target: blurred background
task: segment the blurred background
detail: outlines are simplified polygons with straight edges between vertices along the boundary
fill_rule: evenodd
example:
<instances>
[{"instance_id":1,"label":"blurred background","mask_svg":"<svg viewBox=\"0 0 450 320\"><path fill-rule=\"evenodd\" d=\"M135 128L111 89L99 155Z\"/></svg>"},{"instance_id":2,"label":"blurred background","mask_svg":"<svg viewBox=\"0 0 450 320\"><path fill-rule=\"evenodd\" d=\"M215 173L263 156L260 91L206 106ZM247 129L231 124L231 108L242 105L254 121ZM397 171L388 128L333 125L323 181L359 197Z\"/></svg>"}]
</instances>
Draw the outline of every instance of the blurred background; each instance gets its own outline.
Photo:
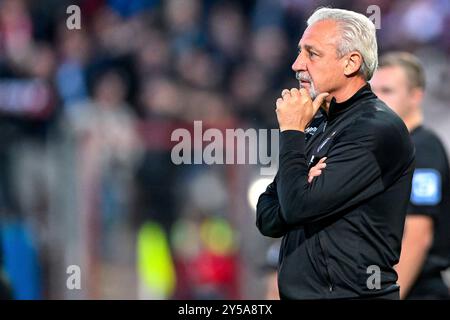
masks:
<instances>
[{"instance_id":1,"label":"blurred background","mask_svg":"<svg viewBox=\"0 0 450 320\"><path fill-rule=\"evenodd\" d=\"M171 160L171 133L176 127L192 130L193 120L202 120L204 128L278 128L273 104L283 88L298 87L291 67L297 52L297 43L305 27L307 17L320 5L355 10L368 16L367 6L378 5L381 11L381 28L377 31L380 54L390 50L405 50L420 56L427 72L427 93L424 104L425 121L440 137L450 151L450 2L446 0L342 0L338 1L286 0L223 1L217 0L104 0L74 1L56 0L0 0L0 251L1 279L8 284L13 299L258 299L266 297L267 251L274 241L260 235L255 226L255 199L270 177L261 176L259 165L174 165ZM66 21L70 15L65 11L73 3L81 8L81 30L68 30ZM80 286L71 287L73 272L70 266L79 266Z\"/></svg>"}]
</instances>

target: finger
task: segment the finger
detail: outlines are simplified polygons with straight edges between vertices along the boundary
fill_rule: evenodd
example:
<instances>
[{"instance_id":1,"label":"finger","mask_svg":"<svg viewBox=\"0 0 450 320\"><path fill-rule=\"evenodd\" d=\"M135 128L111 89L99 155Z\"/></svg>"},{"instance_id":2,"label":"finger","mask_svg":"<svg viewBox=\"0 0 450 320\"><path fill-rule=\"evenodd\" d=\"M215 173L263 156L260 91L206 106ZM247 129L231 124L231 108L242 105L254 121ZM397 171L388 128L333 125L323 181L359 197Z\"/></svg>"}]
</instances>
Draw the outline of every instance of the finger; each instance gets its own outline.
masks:
<instances>
[{"instance_id":1,"label":"finger","mask_svg":"<svg viewBox=\"0 0 450 320\"><path fill-rule=\"evenodd\" d=\"M316 170L314 170L309 173L309 175L313 176L317 176L321 175L322 171L323 170L318 169Z\"/></svg>"},{"instance_id":2,"label":"finger","mask_svg":"<svg viewBox=\"0 0 450 320\"><path fill-rule=\"evenodd\" d=\"M317 176L319 171L321 170L319 169L317 169L311 168L308 174L309 175L313 176Z\"/></svg>"},{"instance_id":3,"label":"finger","mask_svg":"<svg viewBox=\"0 0 450 320\"><path fill-rule=\"evenodd\" d=\"M296 88L292 88L290 91L291 96L293 97L300 96L300 93L298 89Z\"/></svg>"},{"instance_id":4,"label":"finger","mask_svg":"<svg viewBox=\"0 0 450 320\"><path fill-rule=\"evenodd\" d=\"M300 96L300 98L303 104L309 105L313 103L312 102L309 92L304 88L302 88L299 90Z\"/></svg>"},{"instance_id":5,"label":"finger","mask_svg":"<svg viewBox=\"0 0 450 320\"><path fill-rule=\"evenodd\" d=\"M326 167L326 163L317 163L314 167L314 169L322 169Z\"/></svg>"},{"instance_id":6,"label":"finger","mask_svg":"<svg viewBox=\"0 0 450 320\"><path fill-rule=\"evenodd\" d=\"M301 96L308 97L310 100L310 96L309 93L306 89L302 87L303 88L300 88L299 92Z\"/></svg>"},{"instance_id":7,"label":"finger","mask_svg":"<svg viewBox=\"0 0 450 320\"><path fill-rule=\"evenodd\" d=\"M324 162L327 158L328 157L325 157L321 158L318 162L318 164L324 163Z\"/></svg>"},{"instance_id":8,"label":"finger","mask_svg":"<svg viewBox=\"0 0 450 320\"><path fill-rule=\"evenodd\" d=\"M290 90L286 89L282 90L281 96L283 97L284 100L284 96L287 94L291 95L290 94Z\"/></svg>"},{"instance_id":9,"label":"finger","mask_svg":"<svg viewBox=\"0 0 450 320\"><path fill-rule=\"evenodd\" d=\"M318 169L324 169L326 167L326 163L319 163L321 164L317 164L315 167Z\"/></svg>"},{"instance_id":10,"label":"finger","mask_svg":"<svg viewBox=\"0 0 450 320\"><path fill-rule=\"evenodd\" d=\"M283 100L282 98L278 98L276 101L276 107L277 109L281 107Z\"/></svg>"},{"instance_id":11,"label":"finger","mask_svg":"<svg viewBox=\"0 0 450 320\"><path fill-rule=\"evenodd\" d=\"M311 183L314 178L321 175L321 171L320 170L316 173L310 173L308 176L308 183Z\"/></svg>"},{"instance_id":12,"label":"finger","mask_svg":"<svg viewBox=\"0 0 450 320\"><path fill-rule=\"evenodd\" d=\"M329 94L330 93L325 92L320 94L314 99L313 104L313 112L316 113L318 111L325 99Z\"/></svg>"},{"instance_id":13,"label":"finger","mask_svg":"<svg viewBox=\"0 0 450 320\"><path fill-rule=\"evenodd\" d=\"M324 167L317 165L313 167L312 167L309 172L309 174L313 174L323 169Z\"/></svg>"}]
</instances>

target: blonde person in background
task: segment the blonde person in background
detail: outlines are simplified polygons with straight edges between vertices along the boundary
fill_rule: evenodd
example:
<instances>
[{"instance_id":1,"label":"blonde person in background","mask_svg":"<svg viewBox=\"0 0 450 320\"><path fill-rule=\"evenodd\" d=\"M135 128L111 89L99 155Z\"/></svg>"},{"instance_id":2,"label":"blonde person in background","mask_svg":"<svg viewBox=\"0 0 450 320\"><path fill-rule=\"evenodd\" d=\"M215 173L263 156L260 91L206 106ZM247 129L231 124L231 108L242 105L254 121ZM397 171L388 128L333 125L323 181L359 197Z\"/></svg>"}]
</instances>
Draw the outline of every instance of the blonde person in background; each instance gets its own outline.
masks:
<instances>
[{"instance_id":1,"label":"blonde person in background","mask_svg":"<svg viewBox=\"0 0 450 320\"><path fill-rule=\"evenodd\" d=\"M412 190L405 223L400 262L396 267L400 289L400 298L405 299L449 299L449 290L443 279L441 273L450 265L450 193L449 164L447 156L441 141L435 133L423 125L422 104L425 87L425 81L424 70L418 58L411 54L404 52L391 52L381 57L379 63L379 69L374 75L371 83L374 93L397 113L404 121L409 131L416 150L416 165L412 185Z\"/></svg>"}]
</instances>

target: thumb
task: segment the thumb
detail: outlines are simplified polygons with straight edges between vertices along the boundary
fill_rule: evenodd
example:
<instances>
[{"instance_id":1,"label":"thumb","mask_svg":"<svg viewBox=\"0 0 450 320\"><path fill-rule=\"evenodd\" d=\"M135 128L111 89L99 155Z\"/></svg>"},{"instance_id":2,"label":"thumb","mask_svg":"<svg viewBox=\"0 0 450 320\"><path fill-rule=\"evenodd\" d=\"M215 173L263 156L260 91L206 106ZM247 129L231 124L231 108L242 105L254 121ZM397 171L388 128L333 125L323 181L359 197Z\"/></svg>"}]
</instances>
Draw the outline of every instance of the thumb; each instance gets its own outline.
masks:
<instances>
[{"instance_id":1,"label":"thumb","mask_svg":"<svg viewBox=\"0 0 450 320\"><path fill-rule=\"evenodd\" d=\"M313 104L313 108L315 114L321 106L325 99L329 94L330 93L325 92L320 94L314 99Z\"/></svg>"}]
</instances>

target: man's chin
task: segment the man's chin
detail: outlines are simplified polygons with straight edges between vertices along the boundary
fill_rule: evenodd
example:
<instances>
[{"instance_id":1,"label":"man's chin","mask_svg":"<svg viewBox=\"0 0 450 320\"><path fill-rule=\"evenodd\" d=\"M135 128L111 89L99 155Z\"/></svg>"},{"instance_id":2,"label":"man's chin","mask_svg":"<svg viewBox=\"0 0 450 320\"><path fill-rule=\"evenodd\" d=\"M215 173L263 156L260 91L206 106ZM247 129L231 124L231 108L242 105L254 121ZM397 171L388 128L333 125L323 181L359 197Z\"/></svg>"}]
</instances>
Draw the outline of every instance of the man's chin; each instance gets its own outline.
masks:
<instances>
[{"instance_id":1,"label":"man's chin","mask_svg":"<svg viewBox=\"0 0 450 320\"><path fill-rule=\"evenodd\" d=\"M312 100L314 100L318 95L318 93L314 90L312 88L304 87L302 88L306 89Z\"/></svg>"},{"instance_id":2,"label":"man's chin","mask_svg":"<svg viewBox=\"0 0 450 320\"><path fill-rule=\"evenodd\" d=\"M317 96L318 95L316 91L316 90L313 89L310 83L306 82L304 82L299 84L299 89L303 88L306 89L310 96L313 101Z\"/></svg>"}]
</instances>

